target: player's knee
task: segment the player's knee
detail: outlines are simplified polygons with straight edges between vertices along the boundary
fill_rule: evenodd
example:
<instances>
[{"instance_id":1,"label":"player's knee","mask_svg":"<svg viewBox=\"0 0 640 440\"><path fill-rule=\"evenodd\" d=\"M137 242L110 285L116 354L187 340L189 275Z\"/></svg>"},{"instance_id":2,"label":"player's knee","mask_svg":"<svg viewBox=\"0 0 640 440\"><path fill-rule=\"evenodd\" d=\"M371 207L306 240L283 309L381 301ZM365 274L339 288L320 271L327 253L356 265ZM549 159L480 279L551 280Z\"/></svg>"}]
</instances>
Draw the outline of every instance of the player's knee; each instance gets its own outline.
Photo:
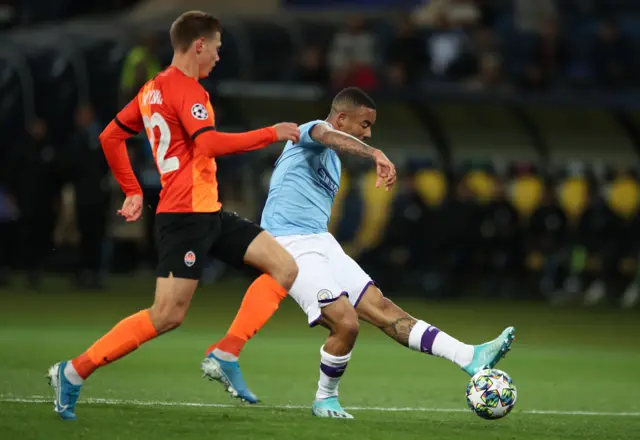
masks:
<instances>
[{"instance_id":1,"label":"player's knee","mask_svg":"<svg viewBox=\"0 0 640 440\"><path fill-rule=\"evenodd\" d=\"M297 277L299 273L299 269L297 264L292 257L288 263L287 262L285 273L285 284L288 286L287 289L290 289Z\"/></svg>"},{"instance_id":2,"label":"player's knee","mask_svg":"<svg viewBox=\"0 0 640 440\"><path fill-rule=\"evenodd\" d=\"M166 316L165 321L165 325L168 330L173 330L177 328L181 325L184 320L186 314L186 310L180 309L174 309Z\"/></svg>"},{"instance_id":3,"label":"player's knee","mask_svg":"<svg viewBox=\"0 0 640 440\"><path fill-rule=\"evenodd\" d=\"M161 303L159 304L155 304L150 310L150 314L155 328L158 333L164 333L175 329L181 325L185 317L187 308L186 305L177 303Z\"/></svg>"},{"instance_id":4,"label":"player's knee","mask_svg":"<svg viewBox=\"0 0 640 440\"><path fill-rule=\"evenodd\" d=\"M352 309L345 313L337 323L336 327L335 332L341 335L346 339L351 341L355 341L359 333L360 324L357 313Z\"/></svg>"}]
</instances>

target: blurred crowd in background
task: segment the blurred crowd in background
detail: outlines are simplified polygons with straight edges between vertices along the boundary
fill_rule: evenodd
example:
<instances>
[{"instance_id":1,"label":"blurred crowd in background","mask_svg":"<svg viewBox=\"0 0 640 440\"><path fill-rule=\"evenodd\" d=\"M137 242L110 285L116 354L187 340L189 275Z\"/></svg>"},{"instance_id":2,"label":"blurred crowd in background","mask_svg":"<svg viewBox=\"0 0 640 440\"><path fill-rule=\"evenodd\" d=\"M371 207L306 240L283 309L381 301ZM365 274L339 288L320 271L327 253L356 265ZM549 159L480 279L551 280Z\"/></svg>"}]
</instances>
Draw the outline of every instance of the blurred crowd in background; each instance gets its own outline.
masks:
<instances>
[{"instance_id":1,"label":"blurred crowd in background","mask_svg":"<svg viewBox=\"0 0 640 440\"><path fill-rule=\"evenodd\" d=\"M339 87L349 84L369 89L413 85L423 82L462 82L471 89L515 89L535 90L559 87L587 87L622 88L639 85L639 60L632 56L640 44L640 23L634 14L640 11L640 3L630 0L454 0L401 1L373 0L321 1L291 0L283 2L289 6L358 7L404 7L408 13L397 20L367 20L355 16L336 29L309 25L316 36L305 44L296 69L278 67L279 74L272 79L295 80ZM5 2L5 26L61 19L79 14L112 12L134 4L136 0L114 0L103 2L89 2L73 0L25 0L18 2ZM261 55L277 60L282 58L276 54L267 53Z\"/></svg>"},{"instance_id":2,"label":"blurred crowd in background","mask_svg":"<svg viewBox=\"0 0 640 440\"><path fill-rule=\"evenodd\" d=\"M396 154L403 177L392 194L372 190L370 170L348 160L331 228L350 253L385 286L422 295L451 297L465 291L512 297L542 297L553 303L580 301L591 305L610 300L630 308L638 303L640 232L637 156L624 167L567 164L551 169L535 160L517 162L517 149L507 161L454 162L424 150ZM295 24L256 19L225 30L220 64L206 85L212 94L220 127L234 129L254 128L232 96L218 96L217 86L238 79L257 84L319 85L329 97L334 89L354 85L390 99L399 89L420 96L432 88L470 95L480 90L498 96L538 96L560 90L576 96L592 92L624 95L640 86L640 2L617 0L393 0L287 0L284 6L299 9L348 7L355 10L389 6L404 9L393 17L352 14L341 20L300 19ZM69 272L79 287L101 288L107 272L154 267L153 210L158 198L159 181L147 139L142 134L130 141L132 159L145 191L147 209L140 226L122 225L112 215L121 198L105 164L97 135L121 106L134 96L142 84L169 63L171 51L165 25L162 31L140 30L123 45L109 37L81 50L89 81L84 85L49 53L29 55L35 93L31 110L26 94L4 94L3 128L13 134L2 141L0 163L0 284L11 282L13 270L24 270L31 287L38 288L45 270ZM220 186L224 203L257 220L274 157L273 152L220 159ZM46 22L65 20L79 15L119 13L139 2L128 0L97 2L35 0L5 1L0 4L0 22L7 32ZM0 59L0 91L15 91L14 68ZM640 146L640 134L630 121L629 137ZM24 115L25 129L14 130L15 114ZM214 261L209 274L213 280L224 270ZM607 152L607 139L602 139L602 152Z\"/></svg>"},{"instance_id":3,"label":"blurred crowd in background","mask_svg":"<svg viewBox=\"0 0 640 440\"><path fill-rule=\"evenodd\" d=\"M306 48L301 59L298 79L341 87L346 84L356 84L362 88L398 87L426 82L461 82L471 89L507 90L511 88L534 90L562 87L582 87L622 88L639 85L638 59L629 55L637 52L640 41L640 26L637 20L628 18L626 9L616 2L588 1L517 0L509 2L498 2L487 0L432 0L394 23L370 23L360 18L353 18L327 42L318 41Z\"/></svg>"}]
</instances>

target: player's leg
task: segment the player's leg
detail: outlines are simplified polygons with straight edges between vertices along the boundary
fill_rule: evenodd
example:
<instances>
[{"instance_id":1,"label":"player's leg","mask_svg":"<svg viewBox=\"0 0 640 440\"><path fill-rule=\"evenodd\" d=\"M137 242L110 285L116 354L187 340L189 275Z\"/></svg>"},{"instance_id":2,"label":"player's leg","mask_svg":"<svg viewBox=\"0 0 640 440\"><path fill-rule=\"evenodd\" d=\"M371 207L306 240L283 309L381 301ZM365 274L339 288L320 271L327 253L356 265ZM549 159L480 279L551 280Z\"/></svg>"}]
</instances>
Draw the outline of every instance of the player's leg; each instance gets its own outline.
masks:
<instances>
[{"instance_id":1,"label":"player's leg","mask_svg":"<svg viewBox=\"0 0 640 440\"><path fill-rule=\"evenodd\" d=\"M247 248L243 260L246 263L261 270L264 274L256 279L248 289L243 299L241 306L226 335L219 341L209 347L208 352L214 349L220 350L228 360L237 360L245 343L260 330L277 310L281 302L286 296L297 275L297 266L293 258L269 233L262 231L255 238Z\"/></svg>"},{"instance_id":2,"label":"player's leg","mask_svg":"<svg viewBox=\"0 0 640 440\"><path fill-rule=\"evenodd\" d=\"M439 329L410 315L384 296L375 284L356 262L345 253L333 237L327 238L329 244L329 260L338 283L346 288L360 318L379 328L386 334L401 344L414 350L444 358L454 362L470 375L482 369L493 367L509 351L516 330L511 327L505 329L499 337L487 343L475 346L463 343Z\"/></svg>"},{"instance_id":3,"label":"player's leg","mask_svg":"<svg viewBox=\"0 0 640 440\"><path fill-rule=\"evenodd\" d=\"M293 255L298 266L299 273L289 293L307 315L309 325L312 327L319 324L329 329L331 333L321 349L320 374L316 396L312 408L312 414L321 417L353 418L342 409L338 400L338 386L347 366L359 329L359 321L353 305L348 301L347 293L335 279L326 255L326 241L322 235L278 237L278 241Z\"/></svg>"},{"instance_id":4,"label":"player's leg","mask_svg":"<svg viewBox=\"0 0 640 440\"><path fill-rule=\"evenodd\" d=\"M353 419L352 415L343 410L338 399L338 389L340 381L346 369L359 332L359 320L356 312L346 295L341 295L338 299L322 307L321 312L321 317L317 322L330 330L330 334L320 350L320 375L315 400L312 406L312 415L320 417Z\"/></svg>"},{"instance_id":5,"label":"player's leg","mask_svg":"<svg viewBox=\"0 0 640 440\"><path fill-rule=\"evenodd\" d=\"M55 407L62 419L75 420L75 405L83 382L98 369L127 355L146 342L179 326L183 320L198 283L202 269L201 264L206 251L220 226L211 223L211 219L202 217L183 217L171 215L159 215L157 220L159 229L159 250L160 254L154 303L151 308L142 310L122 320L83 353L72 360L58 363L50 367L48 377L51 385L56 391Z\"/></svg>"},{"instance_id":6,"label":"player's leg","mask_svg":"<svg viewBox=\"0 0 640 440\"><path fill-rule=\"evenodd\" d=\"M158 278L154 303L151 308L142 310L120 321L107 333L93 344L83 353L72 360L58 363L51 367L48 374L50 383L56 390L56 410L64 420L75 420L75 405L83 382L99 368L117 360L136 350L139 346L152 339L179 326L183 319L199 281L195 280L169 277L171 278Z\"/></svg>"},{"instance_id":7,"label":"player's leg","mask_svg":"<svg viewBox=\"0 0 640 440\"><path fill-rule=\"evenodd\" d=\"M494 367L510 349L515 335L515 329L511 327L506 328L495 340L479 345L473 345L465 344L436 327L422 320L414 318L383 295L375 285L370 284L364 293L356 309L360 318L367 322L371 323L397 342L413 350L444 358L456 364L471 376L481 370Z\"/></svg>"},{"instance_id":8,"label":"player's leg","mask_svg":"<svg viewBox=\"0 0 640 440\"><path fill-rule=\"evenodd\" d=\"M240 353L246 342L261 329L275 312L291 287L298 273L298 268L292 256L268 233L255 224L233 214L223 213L223 227L220 238L214 245L212 250L216 256L234 266L249 264L265 273L255 280L247 291L240 308L226 335L207 349L206 357L202 364L203 374L210 379L221 382L231 394L251 403L258 402L257 397L248 388L243 378L238 361Z\"/></svg>"}]
</instances>

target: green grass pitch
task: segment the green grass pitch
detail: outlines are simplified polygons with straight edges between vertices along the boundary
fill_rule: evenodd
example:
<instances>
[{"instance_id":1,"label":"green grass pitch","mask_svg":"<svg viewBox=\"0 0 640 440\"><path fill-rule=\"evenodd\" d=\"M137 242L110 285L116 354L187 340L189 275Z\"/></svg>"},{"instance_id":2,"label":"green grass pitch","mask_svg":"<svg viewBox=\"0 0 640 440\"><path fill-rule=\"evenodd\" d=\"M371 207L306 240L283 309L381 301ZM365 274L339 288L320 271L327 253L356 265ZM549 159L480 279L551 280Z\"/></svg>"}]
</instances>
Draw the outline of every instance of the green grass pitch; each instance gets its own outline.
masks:
<instances>
[{"instance_id":1,"label":"green grass pitch","mask_svg":"<svg viewBox=\"0 0 640 440\"><path fill-rule=\"evenodd\" d=\"M317 419L309 413L318 377L319 350L325 335L324 329L307 329L306 318L291 299L287 299L274 318L246 348L241 361L248 384L264 402L251 407L231 399L218 384L201 379L199 365L207 346L223 334L239 305L246 281L228 281L198 289L187 319L179 330L149 343L130 356L97 372L85 385L77 410L78 422L61 422L52 410L52 393L44 378L48 365L80 353L119 319L150 304L154 280L150 277L111 279L109 290L102 293L70 292L64 282L51 279L42 293L30 293L18 285L0 292L0 439L184 439L391 439L621 439L640 438L640 314L615 310L550 309L542 305L489 299L451 302L396 301L413 314L468 342L477 343L494 337L507 325L517 326L517 338L512 351L499 366L513 377L519 392L517 407L506 419L485 422L466 409L464 394L468 376L447 361L416 353L394 343L377 330L364 324L353 358L341 384L341 401L357 417L354 421Z\"/></svg>"}]
</instances>

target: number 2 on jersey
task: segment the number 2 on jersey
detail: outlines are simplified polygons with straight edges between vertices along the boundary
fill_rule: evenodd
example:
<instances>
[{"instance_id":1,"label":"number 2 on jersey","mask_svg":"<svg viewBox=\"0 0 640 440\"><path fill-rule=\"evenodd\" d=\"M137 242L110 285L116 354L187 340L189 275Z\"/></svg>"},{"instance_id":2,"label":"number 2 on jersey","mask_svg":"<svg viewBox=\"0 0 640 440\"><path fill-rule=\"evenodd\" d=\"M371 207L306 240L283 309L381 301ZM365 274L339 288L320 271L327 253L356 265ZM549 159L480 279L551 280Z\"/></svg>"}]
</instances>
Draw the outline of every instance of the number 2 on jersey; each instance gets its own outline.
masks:
<instances>
[{"instance_id":1,"label":"number 2 on jersey","mask_svg":"<svg viewBox=\"0 0 640 440\"><path fill-rule=\"evenodd\" d=\"M179 158L175 157L166 157L171 140L171 131L165 119L158 113L153 113L151 117L143 116L143 122L147 132L152 148L155 146L155 134L154 129L157 128L160 134L158 141L156 152L156 159L160 173L163 174L178 170L180 166Z\"/></svg>"}]
</instances>

